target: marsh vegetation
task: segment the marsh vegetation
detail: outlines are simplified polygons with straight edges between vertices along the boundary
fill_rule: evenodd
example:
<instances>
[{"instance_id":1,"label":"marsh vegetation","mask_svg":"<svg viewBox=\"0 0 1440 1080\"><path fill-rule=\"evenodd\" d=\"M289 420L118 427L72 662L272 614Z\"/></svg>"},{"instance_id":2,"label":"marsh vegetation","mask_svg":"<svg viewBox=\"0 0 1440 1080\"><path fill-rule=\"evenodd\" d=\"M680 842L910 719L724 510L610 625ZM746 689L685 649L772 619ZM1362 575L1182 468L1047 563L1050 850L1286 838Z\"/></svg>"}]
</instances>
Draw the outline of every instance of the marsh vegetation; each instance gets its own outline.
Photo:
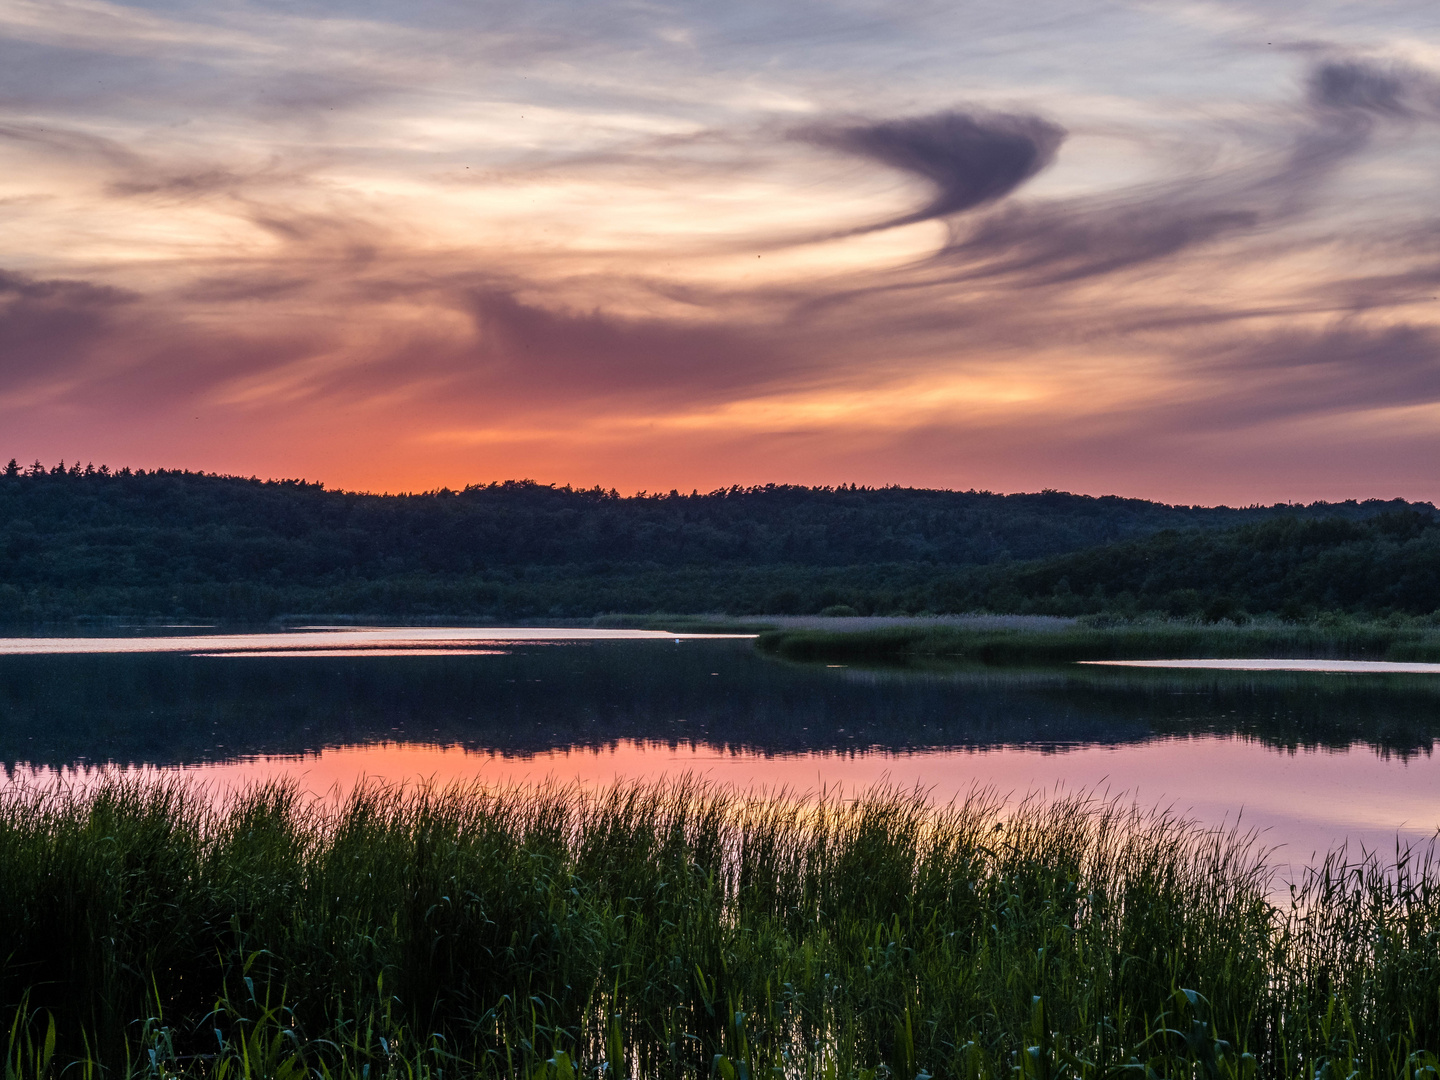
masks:
<instances>
[{"instance_id":1,"label":"marsh vegetation","mask_svg":"<svg viewBox=\"0 0 1440 1080\"><path fill-rule=\"evenodd\" d=\"M1373 620L1332 617L1305 623L1271 621L1215 622L1164 619L1130 620L1096 619L1054 630L974 629L961 626L916 624L847 632L818 629L771 630L758 636L756 646L762 653L791 660L905 663L927 660L998 666L1050 665L1092 660L1204 658L1308 658L1440 662L1440 627L1432 618Z\"/></svg>"},{"instance_id":2,"label":"marsh vegetation","mask_svg":"<svg viewBox=\"0 0 1440 1080\"><path fill-rule=\"evenodd\" d=\"M6 1076L540 1077L1419 1076L1434 1066L1440 1028L1440 873L1427 857L1333 854L1278 901L1264 854L1250 838L1082 797L1029 803L1009 815L985 792L940 809L909 793L879 790L856 800L741 796L686 782L592 791L559 788L359 789L342 805L308 802L286 786L255 789L225 801L178 783L109 781L89 790L11 790L0 805L0 995L11 1017Z\"/></svg>"}]
</instances>

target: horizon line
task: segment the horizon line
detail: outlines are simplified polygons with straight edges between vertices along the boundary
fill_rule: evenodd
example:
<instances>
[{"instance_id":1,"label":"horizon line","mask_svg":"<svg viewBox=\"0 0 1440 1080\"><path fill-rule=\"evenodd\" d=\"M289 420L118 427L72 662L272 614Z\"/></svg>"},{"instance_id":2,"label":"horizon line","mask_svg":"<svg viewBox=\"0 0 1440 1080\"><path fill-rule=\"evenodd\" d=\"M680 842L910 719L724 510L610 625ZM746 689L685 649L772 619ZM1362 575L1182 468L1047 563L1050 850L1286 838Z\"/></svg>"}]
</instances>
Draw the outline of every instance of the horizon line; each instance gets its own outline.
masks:
<instances>
[{"instance_id":1,"label":"horizon line","mask_svg":"<svg viewBox=\"0 0 1440 1080\"><path fill-rule=\"evenodd\" d=\"M1059 496L1069 498L1131 502L1182 510L1247 510L1398 503L1408 507L1438 508L1428 500L1410 500L1399 496L1293 501L1209 504L1172 502L1114 493L1096 494L1049 488L1032 491L995 491L990 489L930 487L901 484L869 485L846 483L819 485L779 482L724 486L701 492L696 486L688 494L673 486L669 491L636 490L628 493L598 484L587 487L523 478L475 482L456 489L448 486L418 490L379 491L327 486L324 481L293 477L247 475L199 469L125 466L112 470L105 464L80 466L78 459L67 466L63 458L47 469L38 458L25 467L13 456L0 471L0 479L51 477L120 479L150 476L185 476L268 485L314 488L324 493L381 498L421 498L507 488L543 488L562 493L597 494L618 500L686 498L711 498L793 490L824 493L897 491L1004 498Z\"/></svg>"}]
</instances>

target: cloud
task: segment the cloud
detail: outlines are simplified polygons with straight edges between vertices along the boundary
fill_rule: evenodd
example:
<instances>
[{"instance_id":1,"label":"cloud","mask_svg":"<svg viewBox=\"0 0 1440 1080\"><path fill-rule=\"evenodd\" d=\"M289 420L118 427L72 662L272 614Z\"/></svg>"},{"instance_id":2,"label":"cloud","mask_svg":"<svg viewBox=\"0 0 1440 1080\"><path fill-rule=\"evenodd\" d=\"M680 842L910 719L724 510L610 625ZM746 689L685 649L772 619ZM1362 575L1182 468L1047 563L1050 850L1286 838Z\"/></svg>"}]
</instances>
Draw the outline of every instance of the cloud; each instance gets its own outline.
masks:
<instances>
[{"instance_id":1,"label":"cloud","mask_svg":"<svg viewBox=\"0 0 1440 1080\"><path fill-rule=\"evenodd\" d=\"M927 179L936 195L918 210L838 235L858 236L895 225L939 218L950 221L951 241L928 256L891 269L859 267L821 279L724 285L668 276L617 256L604 276L568 272L565 257L526 260L504 250L486 254L490 269L472 269L472 251L413 253L404 232L336 205L307 210L255 195L232 211L279 244L271 257L198 266L190 281L169 294L170 317L147 323L145 334L194 344L198 356L232 355L230 375L222 364L192 361L181 379L174 367L184 348L119 347L125 336L111 328L115 350L132 356L131 379L147 365L166 371L190 392L257 378L297 400L355 400L396 394L427 400L444 412L464 411L466 400L505 410L581 411L601 400L633 410L696 407L873 379L883 372L990 364L994 356L1069 341L1127 348L1125 333L1175 337L1163 347L1190 358L1184 334L1256 317L1254 309L1124 290L1163 273L1215 274L1224 264L1213 249L1229 244L1227 259L1252 258L1260 239L1300 212L1290 200L1315 179L1319 156L1300 164L1277 146L1329 138L1361 150L1371 125L1395 114L1387 101L1407 95L1364 68L1329 76L1318 66L1287 128L1230 167L1114 191L1002 201L1056 157L1066 132L1040 117L954 109L921 117L811 125L795 136ZM268 176L217 170L169 173L131 163L123 193L206 198ZM183 305L194 302L216 313L233 304L237 325L187 325ZM268 355L256 337L270 303L295 309L268 324L280 342ZM1076 298L1099 281L1111 290L1102 304ZM304 312L346 313L339 323L322 317L306 328ZM1367 286L1372 302L1390 286L1373 275ZM1323 293L1332 310L1344 309L1342 294ZM345 364L305 359L349 355ZM245 344L227 352L226 332ZM148 382L163 399L162 379ZM735 139L711 139L721 150Z\"/></svg>"},{"instance_id":2,"label":"cloud","mask_svg":"<svg viewBox=\"0 0 1440 1080\"><path fill-rule=\"evenodd\" d=\"M928 301L936 318L974 329L977 321L1005 328L1016 309L1032 327L1049 328L1036 305L1059 303L1066 291L1108 281L1115 287L1137 285L1135 274L1164 274L1190 264L1203 276L1224 268L1237 273L1256 260L1279 260L1316 243L1335 244L1342 238L1300 239L1285 232L1323 210L1324 184L1371 149L1381 125L1404 126L1423 114L1418 105L1431 90L1428 75L1350 61L1325 60L1311 68L1298 104L1280 113L1283 123L1255 127L1241 153L1230 151L1224 167L1102 192L974 205L972 213L950 219L950 240L929 257L806 300L803 308L813 313L857 302L861 297L911 295L907 312ZM1383 274L1355 265L1351 272L1364 280L1348 287L1344 269L1330 281L1314 285L1309 308L1335 312L1385 304L1387 292L1406 303L1433 281L1434 266L1414 269L1393 263ZM1116 292L1095 316L1113 334L1127 327L1253 319L1256 313L1251 303L1227 309L1191 298L1169 312ZM944 187L932 206L884 225L926 219L934 208L963 204L959 193L951 198ZM1432 231L1412 223L1409 240L1391 241L1398 253ZM984 289L984 312L978 315L965 298L976 288ZM1269 305L1272 313L1307 305L1277 298ZM982 175L1018 177L1023 170L997 168ZM865 128L889 133L906 120ZM1074 329L1076 313L1067 313L1067 325Z\"/></svg>"},{"instance_id":3,"label":"cloud","mask_svg":"<svg viewBox=\"0 0 1440 1080\"><path fill-rule=\"evenodd\" d=\"M1037 285L1102 275L1176 254L1237 232L1271 230L1310 210L1315 186L1369 146L1378 123L1413 115L1403 101L1423 80L1353 61L1319 63L1308 76L1308 93L1288 138L1289 149L1270 167L1263 152L1255 164L1243 164L1209 176L1187 177L1118 197L1082 198L1030 208L1009 208L1004 214L981 221L946 250L946 259L981 259L985 263L977 272L988 276L1033 271Z\"/></svg>"},{"instance_id":4,"label":"cloud","mask_svg":"<svg viewBox=\"0 0 1440 1080\"><path fill-rule=\"evenodd\" d=\"M75 280L42 280L20 274L0 271L0 393L71 374L89 359L123 317L125 309L134 304L138 297L124 290Z\"/></svg>"},{"instance_id":5,"label":"cloud","mask_svg":"<svg viewBox=\"0 0 1440 1080\"><path fill-rule=\"evenodd\" d=\"M788 351L772 327L768 333L741 324L618 316L595 311L574 314L524 302L503 288L492 285L463 291L456 299L472 315L476 331L473 349L461 349L450 362L452 376L515 400L570 407L599 397L700 402L758 390L795 374L804 364Z\"/></svg>"},{"instance_id":6,"label":"cloud","mask_svg":"<svg viewBox=\"0 0 1440 1080\"><path fill-rule=\"evenodd\" d=\"M999 114L989 115L952 111L926 116L849 125L809 126L794 132L796 138L875 161L926 180L936 189L932 201L916 211L861 228L857 232L875 231L953 215L1002 199L1051 163L1066 134L1060 126L1037 117Z\"/></svg>"},{"instance_id":7,"label":"cloud","mask_svg":"<svg viewBox=\"0 0 1440 1080\"><path fill-rule=\"evenodd\" d=\"M119 196L158 196L182 199L194 199L218 193L229 193L255 182L255 177L242 175L232 170L217 168L208 168L198 171L180 172L169 175L153 175L114 181L108 185L108 193Z\"/></svg>"},{"instance_id":8,"label":"cloud","mask_svg":"<svg viewBox=\"0 0 1440 1080\"><path fill-rule=\"evenodd\" d=\"M1330 109L1359 110L1383 115L1406 116L1412 112L1404 100L1407 95L1407 85L1414 77L1354 61L1331 61L1319 64L1312 72L1309 83L1310 100L1317 105Z\"/></svg>"},{"instance_id":9,"label":"cloud","mask_svg":"<svg viewBox=\"0 0 1440 1080\"><path fill-rule=\"evenodd\" d=\"M139 156L116 139L108 138L77 130L28 121L8 122L0 120L0 139L24 148L35 147L58 158L104 168L121 169L134 168L142 162Z\"/></svg>"},{"instance_id":10,"label":"cloud","mask_svg":"<svg viewBox=\"0 0 1440 1080\"><path fill-rule=\"evenodd\" d=\"M1004 278L1026 288L1044 288L1116 273L1173 256L1232 233L1256 227L1261 218L1256 210L1156 201L1116 207L1061 207L1017 208L981 221L972 232L962 235L937 257L944 263L969 265L968 271L945 279L949 283Z\"/></svg>"},{"instance_id":11,"label":"cloud","mask_svg":"<svg viewBox=\"0 0 1440 1080\"><path fill-rule=\"evenodd\" d=\"M1336 167L1369 149L1386 124L1399 131L1409 131L1416 122L1440 119L1440 86L1434 76L1420 70L1351 59L1331 59L1316 63L1308 74L1304 114L1308 122L1294 139L1286 165L1264 185L1274 190L1288 190L1294 198L1289 210L1309 209L1307 199L1315 183L1329 176Z\"/></svg>"},{"instance_id":12,"label":"cloud","mask_svg":"<svg viewBox=\"0 0 1440 1080\"><path fill-rule=\"evenodd\" d=\"M69 415L106 414L129 417L136 423L151 423L174 407L212 399L230 386L323 356L338 338L332 329L268 320L262 325L243 326L229 319L217 323L196 318L162 299L108 285L80 280L46 279L0 270L0 406L32 411L59 408Z\"/></svg>"},{"instance_id":13,"label":"cloud","mask_svg":"<svg viewBox=\"0 0 1440 1080\"><path fill-rule=\"evenodd\" d=\"M1418 308L1440 281L1432 253L1440 218L1420 177L1440 98L1425 71L1329 52L1269 54L1264 79L1231 88L1225 54L1203 54L1188 75L1151 56L1083 72L1015 37L985 70L944 55L930 83L907 77L916 34L944 5L903 4L892 26L900 64L846 69L819 36L774 52L705 23L739 14L684 13L699 50L651 33L649 9L599 5L586 13L597 33L549 18L444 36L443 49L386 47L378 25L338 25L320 63L296 58L330 26L324 4L300 22L246 24L264 50L226 46L222 65L184 39L163 63L126 53L128 90L98 105L119 68L99 66L94 101L19 80L39 104L0 96L0 139L21 160L5 190L50 201L6 219L15 266L50 267L34 277L0 276L0 392L166 439L166 416L236 439L234 455L315 442L314 460L385 456L434 432L467 433L496 456L457 458L411 484L533 473L524 453L549 454L551 478L622 482L593 473L602 450L649 486L687 483L681 463L720 484L781 462L790 477L1002 484L961 465L1024 458L1037 485L1074 483L1070 448L1096 432L1128 435L1087 461L1097 477L1151 441L1228 433L1437 399L1435 314ZM1086 12L1061 3L1065 34L1034 19L1037 37L1084 37ZM845 49L869 56L867 34L845 32ZM466 22L460 6L414 16ZM875 460L891 473L840 475ZM1092 39L1063 55L1101 55ZM733 455L752 471L725 477Z\"/></svg>"},{"instance_id":14,"label":"cloud","mask_svg":"<svg viewBox=\"0 0 1440 1080\"><path fill-rule=\"evenodd\" d=\"M1408 324L1369 326L1344 322L1312 332L1295 331L1246 337L1219 349L1214 344L1192 357L1193 370L1212 373L1216 387L1228 388L1203 412L1208 428L1258 424L1293 416L1312 416L1440 402L1440 327Z\"/></svg>"},{"instance_id":15,"label":"cloud","mask_svg":"<svg viewBox=\"0 0 1440 1080\"><path fill-rule=\"evenodd\" d=\"M55 302L59 304L92 308L113 306L130 302L137 298L137 294L111 286L99 285L85 281L60 279L44 280L28 275L0 270L0 301L12 303L19 301Z\"/></svg>"}]
</instances>

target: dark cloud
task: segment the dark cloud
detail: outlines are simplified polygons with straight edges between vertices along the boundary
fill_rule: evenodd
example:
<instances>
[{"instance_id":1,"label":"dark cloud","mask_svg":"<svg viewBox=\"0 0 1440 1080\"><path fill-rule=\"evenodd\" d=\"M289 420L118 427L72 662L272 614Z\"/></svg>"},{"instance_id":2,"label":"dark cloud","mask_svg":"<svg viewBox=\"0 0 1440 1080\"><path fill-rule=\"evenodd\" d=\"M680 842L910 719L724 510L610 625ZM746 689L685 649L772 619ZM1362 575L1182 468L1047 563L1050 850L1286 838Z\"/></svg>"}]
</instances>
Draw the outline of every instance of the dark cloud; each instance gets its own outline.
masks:
<instances>
[{"instance_id":1,"label":"dark cloud","mask_svg":"<svg viewBox=\"0 0 1440 1080\"><path fill-rule=\"evenodd\" d=\"M922 209L856 231L872 231L953 215L1003 198L1050 163L1066 134L1062 128L1038 117L997 114L993 115L946 112L929 116L841 126L811 126L796 132L796 138L863 157L928 180L937 190L933 200Z\"/></svg>"},{"instance_id":2,"label":"dark cloud","mask_svg":"<svg viewBox=\"0 0 1440 1080\"><path fill-rule=\"evenodd\" d=\"M137 299L133 294L114 288L75 280L38 280L28 276L0 271L0 390L11 390L68 372L83 364L116 326L125 309Z\"/></svg>"},{"instance_id":3,"label":"dark cloud","mask_svg":"<svg viewBox=\"0 0 1440 1080\"><path fill-rule=\"evenodd\" d=\"M969 270L943 280L952 283L984 279L1011 279L1024 286L1042 288L1120 272L1133 267L1171 257L1231 233L1255 227L1260 216L1252 209L1160 204L1095 208L1069 207L1013 208L989 218L945 248L936 262L967 265Z\"/></svg>"},{"instance_id":4,"label":"dark cloud","mask_svg":"<svg viewBox=\"0 0 1440 1080\"><path fill-rule=\"evenodd\" d=\"M66 279L37 279L31 276L0 270L0 303L14 303L18 301L45 302L72 308L105 308L138 300L137 294L110 286L105 286L83 281Z\"/></svg>"},{"instance_id":5,"label":"dark cloud","mask_svg":"<svg viewBox=\"0 0 1440 1080\"><path fill-rule=\"evenodd\" d=\"M280 326L246 327L228 321L209 325L150 297L100 284L75 280L44 280L0 270L0 395L38 390L49 399L85 409L130 411L136 416L152 416L177 404L191 402L226 384L323 354L334 343L325 326L300 332Z\"/></svg>"},{"instance_id":6,"label":"dark cloud","mask_svg":"<svg viewBox=\"0 0 1440 1080\"><path fill-rule=\"evenodd\" d=\"M899 271L871 277L847 288L804 300L800 308L811 315L855 302L861 298L911 294L906 317L931 324L960 322L973 332L978 321L1015 333L1014 315L1042 334L1054 329L1039 312L1059 300L1067 291L1092 280L1142 273L1158 264L1194 256L1198 250L1264 226L1269 207L1249 193L1235 190L1210 198L1188 190L1165 188L1131 200L1061 200L1010 205L953 226L951 240L932 256ZM1113 332L1123 321L1126 302L1119 294L1103 316L1106 332ZM983 307L978 313L971 308L971 291L984 286ZM934 309L928 314L916 310L928 303Z\"/></svg>"},{"instance_id":7,"label":"dark cloud","mask_svg":"<svg viewBox=\"0 0 1440 1080\"><path fill-rule=\"evenodd\" d=\"M1209 420L1220 427L1228 423L1254 424L1294 415L1322 414L1440 402L1440 333L1433 327L1401 324L1384 327L1368 327L1344 323L1316 332L1287 332L1237 339L1225 347L1210 346L1190 359L1193 370L1221 376L1217 385L1231 387L1223 410Z\"/></svg>"},{"instance_id":8,"label":"dark cloud","mask_svg":"<svg viewBox=\"0 0 1440 1080\"><path fill-rule=\"evenodd\" d=\"M1309 209L1314 185L1366 149L1380 120L1412 115L1403 100L1415 89L1394 72L1352 62L1325 62L1312 69L1307 97L1287 152L1272 169L1238 167L1227 172L1137 190L1132 197L1068 200L1032 206L1006 208L975 223L940 254L943 261L972 263L975 277L1028 276L1029 283L1041 286L1104 275L1179 254L1227 235L1272 228Z\"/></svg>"},{"instance_id":9,"label":"dark cloud","mask_svg":"<svg viewBox=\"0 0 1440 1080\"><path fill-rule=\"evenodd\" d=\"M571 404L587 396L612 394L698 401L759 388L796 370L796 359L759 327L706 322L686 323L666 319L622 318L597 312L573 313L551 310L522 301L505 289L490 287L468 291L462 298L478 329L476 351L459 356L456 373L468 378L478 375L491 386Z\"/></svg>"},{"instance_id":10,"label":"dark cloud","mask_svg":"<svg viewBox=\"0 0 1440 1080\"><path fill-rule=\"evenodd\" d=\"M1267 182L1270 189L1291 189L1301 206L1310 186L1340 165L1367 149L1385 123L1400 125L1402 131L1413 121L1436 117L1437 92L1434 78L1418 71L1351 60L1327 60L1314 65L1309 74L1306 100L1308 124L1294 139L1286 167Z\"/></svg>"},{"instance_id":11,"label":"dark cloud","mask_svg":"<svg viewBox=\"0 0 1440 1080\"><path fill-rule=\"evenodd\" d=\"M789 349L772 326L767 334L752 323L631 316L550 308L517 297L516 286L493 281L377 277L324 291L313 279L276 271L273 277L254 270L213 275L170 297L141 296L81 281L43 281L0 272L0 393L46 383L56 399L81 408L123 408L148 416L278 372L292 403L362 401L414 387L440 411L505 412L590 409L600 400L705 406L760 390L807 368L806 356ZM457 334L448 322L387 332L384 321L369 324L372 341L347 331L343 321L255 314L247 325L238 319L188 318L186 303L262 305L305 294L328 310L363 311L365 296L434 310L458 309L469 317L474 332ZM324 263L338 278L355 269L333 257ZM347 362L310 367L311 360L339 354Z\"/></svg>"},{"instance_id":12,"label":"dark cloud","mask_svg":"<svg viewBox=\"0 0 1440 1080\"><path fill-rule=\"evenodd\" d=\"M1411 111L1404 101L1407 89L1407 79L1399 73L1351 61L1347 62L1326 62L1317 66L1311 74L1309 88L1311 102L1326 108L1356 110L1399 116L1409 115Z\"/></svg>"},{"instance_id":13,"label":"dark cloud","mask_svg":"<svg viewBox=\"0 0 1440 1080\"><path fill-rule=\"evenodd\" d=\"M1286 248L1281 231L1321 206L1324 181L1369 149L1383 123L1408 123L1422 113L1405 103L1423 100L1430 87L1426 76L1352 62L1327 60L1314 66L1288 131L1275 132L1224 169L1097 195L1012 202L951 220L951 240L928 259L801 303L807 313L824 312L867 295L912 294L911 313L927 296L938 312L930 321L959 320L970 329L976 316L964 306L966 289L984 284L990 322L1005 324L1012 309L1030 310L1033 323L1045 325L1034 313L1037 304L1055 302L1067 287L1105 278L1125 279L1163 263L1175 263L1225 241L1248 245L1252 258L1265 259ZM885 224L899 224L946 212L974 193L1012 190L1022 177L1026 159L1032 168L1052 154L1060 136L1056 128L1049 142L1037 137L1033 159L1014 150L972 159L1001 163L979 172L979 180L944 184L931 207ZM1135 323L1124 313L1129 306L1119 293L1103 319L1112 333L1120 326L1198 321L1223 322L1226 313L1192 302L1170 314L1148 311ZM1353 289L1354 309L1385 304L1387 288L1399 303L1430 287L1428 275L1411 273L1384 280L1371 276L1363 289ZM901 140L896 132L925 129L920 121L895 121L846 130L846 146L931 147L924 136ZM1006 118L994 145L1020 140L1033 120ZM1340 281L1315 298L1321 310L1346 310ZM910 172L939 177L943 171L922 150ZM898 162L907 158L899 150L886 159L878 150L871 157ZM1234 318L1254 317L1245 304Z\"/></svg>"},{"instance_id":14,"label":"dark cloud","mask_svg":"<svg viewBox=\"0 0 1440 1080\"><path fill-rule=\"evenodd\" d=\"M254 177L223 169L213 168L195 171L134 177L112 182L107 188L108 193L120 196L167 196L183 199L207 196L219 192L233 191L253 181Z\"/></svg>"}]
</instances>

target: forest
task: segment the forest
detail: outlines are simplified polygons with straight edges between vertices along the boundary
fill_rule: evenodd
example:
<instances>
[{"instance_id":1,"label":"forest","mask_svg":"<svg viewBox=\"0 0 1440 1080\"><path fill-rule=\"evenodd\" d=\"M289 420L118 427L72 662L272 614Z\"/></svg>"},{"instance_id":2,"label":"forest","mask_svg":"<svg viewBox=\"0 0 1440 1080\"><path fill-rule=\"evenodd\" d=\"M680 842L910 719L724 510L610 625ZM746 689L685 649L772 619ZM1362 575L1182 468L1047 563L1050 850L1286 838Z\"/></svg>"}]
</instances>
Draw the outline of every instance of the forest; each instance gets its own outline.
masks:
<instances>
[{"instance_id":1,"label":"forest","mask_svg":"<svg viewBox=\"0 0 1440 1080\"><path fill-rule=\"evenodd\" d=\"M514 481L403 495L353 494L298 480L271 481L179 471L11 463L0 474L0 620L17 621L86 617L267 619L312 614L400 617L587 618L607 613L846 614L996 612L1148 614L1227 619L1263 614L1300 618L1322 611L1425 614L1440 607L1440 532L1432 504L1379 500L1241 507L1199 507L1050 491L1007 495L978 491L775 485L632 495Z\"/></svg>"}]
</instances>

